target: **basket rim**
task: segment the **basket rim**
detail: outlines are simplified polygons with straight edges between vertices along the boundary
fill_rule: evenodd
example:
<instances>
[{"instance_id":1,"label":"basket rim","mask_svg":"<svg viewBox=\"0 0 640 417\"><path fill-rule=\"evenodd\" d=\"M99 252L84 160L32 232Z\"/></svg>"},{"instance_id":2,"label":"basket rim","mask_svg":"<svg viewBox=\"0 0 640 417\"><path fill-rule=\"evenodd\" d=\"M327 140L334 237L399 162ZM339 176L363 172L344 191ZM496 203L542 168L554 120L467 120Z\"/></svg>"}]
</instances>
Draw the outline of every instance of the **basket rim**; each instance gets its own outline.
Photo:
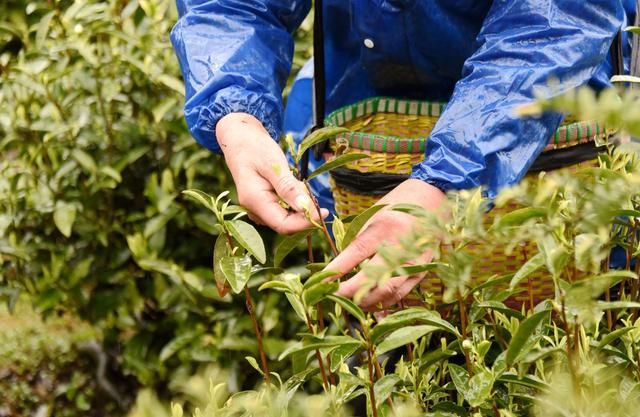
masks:
<instances>
[{"instance_id":1,"label":"basket rim","mask_svg":"<svg viewBox=\"0 0 640 417\"><path fill-rule=\"evenodd\" d=\"M418 100L402 99L384 96L376 96L361 100L349 105L336 109L325 118L326 126L339 127L356 118L378 113L383 113L435 117L439 117L446 107L447 103ZM428 137L402 137L390 135L385 135L356 131L350 131L336 135L336 139L342 138L347 140L352 148L374 152L395 153L425 153ZM586 121L577 121L559 126L548 142L544 150L546 151L591 141L610 132L593 119Z\"/></svg>"}]
</instances>

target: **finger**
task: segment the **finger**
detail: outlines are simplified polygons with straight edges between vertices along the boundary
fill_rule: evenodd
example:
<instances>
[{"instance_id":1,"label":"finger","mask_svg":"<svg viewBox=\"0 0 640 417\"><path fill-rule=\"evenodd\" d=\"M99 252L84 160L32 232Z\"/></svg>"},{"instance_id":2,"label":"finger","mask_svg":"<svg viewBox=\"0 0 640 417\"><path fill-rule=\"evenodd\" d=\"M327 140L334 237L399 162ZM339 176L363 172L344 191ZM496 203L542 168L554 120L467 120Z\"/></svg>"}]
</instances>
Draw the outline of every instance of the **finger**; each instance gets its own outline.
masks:
<instances>
[{"instance_id":1,"label":"finger","mask_svg":"<svg viewBox=\"0 0 640 417\"><path fill-rule=\"evenodd\" d=\"M253 216L258 218L258 220L279 234L291 234L314 227L312 223L307 219L303 213L289 211L283 208L278 201L278 197L272 192L268 191L264 191L255 195L255 203L253 200L247 207L252 213Z\"/></svg>"},{"instance_id":2,"label":"finger","mask_svg":"<svg viewBox=\"0 0 640 417\"><path fill-rule=\"evenodd\" d=\"M340 274L333 278L336 279L351 271L362 262L375 254L379 245L382 241L383 237L381 233L381 229L377 224L372 224L362 232L335 258L326 266L324 270L329 271L335 271Z\"/></svg>"},{"instance_id":3,"label":"finger","mask_svg":"<svg viewBox=\"0 0 640 417\"><path fill-rule=\"evenodd\" d=\"M411 276L395 277L378 286L365 297L360 304L363 309L367 311L373 311L388 308L399 303L411 292L413 288L421 282L423 274Z\"/></svg>"}]
</instances>

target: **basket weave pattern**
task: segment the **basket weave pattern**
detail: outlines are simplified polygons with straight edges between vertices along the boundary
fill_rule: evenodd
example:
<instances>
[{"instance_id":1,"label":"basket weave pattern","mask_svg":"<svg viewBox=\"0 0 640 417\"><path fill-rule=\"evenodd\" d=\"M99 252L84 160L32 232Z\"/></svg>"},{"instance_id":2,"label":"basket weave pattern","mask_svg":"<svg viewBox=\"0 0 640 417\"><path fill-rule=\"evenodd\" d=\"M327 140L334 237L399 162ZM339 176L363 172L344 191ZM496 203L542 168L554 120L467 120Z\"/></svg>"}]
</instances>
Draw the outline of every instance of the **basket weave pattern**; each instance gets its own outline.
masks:
<instances>
[{"instance_id":1,"label":"basket weave pattern","mask_svg":"<svg viewBox=\"0 0 640 417\"><path fill-rule=\"evenodd\" d=\"M350 131L337 136L332 145L335 152L337 142L346 147L345 153L364 153L371 156L348 164L346 168L363 173L411 174L412 166L423 161L427 138L444 108L445 104L381 98L372 98L338 110L327 117L327 125L347 127ZM476 260L474 285L480 284L481 277L487 277L515 272L532 256L537 252L536 242L523 242L518 250L507 253L507 247L494 246L489 250L478 244L468 248ZM592 141L609 133L595 122L573 122L561 126L550 139L545 151L564 148ZM553 296L554 284L549 274L544 271L539 271L520 284L520 291L508 301L513 304L534 303ZM356 193L340 187L330 178L337 213L342 217L357 215L377 202L381 196ZM433 294L438 302L442 301L443 287L441 280L434 274L429 274L421 284L422 289ZM492 210L484 219L488 228L496 218L519 207L505 207ZM562 169L575 171L586 165L593 166L593 160ZM536 174L524 179L536 178Z\"/></svg>"}]
</instances>

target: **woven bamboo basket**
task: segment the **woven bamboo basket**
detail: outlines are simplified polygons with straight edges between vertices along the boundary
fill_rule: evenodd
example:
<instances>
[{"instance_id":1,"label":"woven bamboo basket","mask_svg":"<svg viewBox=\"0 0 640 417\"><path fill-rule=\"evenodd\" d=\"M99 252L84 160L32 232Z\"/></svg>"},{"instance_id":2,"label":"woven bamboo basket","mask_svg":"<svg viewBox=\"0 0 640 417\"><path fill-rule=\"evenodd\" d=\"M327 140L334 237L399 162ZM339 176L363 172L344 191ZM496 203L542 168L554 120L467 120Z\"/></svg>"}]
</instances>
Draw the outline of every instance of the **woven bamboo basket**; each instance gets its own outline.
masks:
<instances>
[{"instance_id":1,"label":"woven bamboo basket","mask_svg":"<svg viewBox=\"0 0 640 417\"><path fill-rule=\"evenodd\" d=\"M341 153L366 153L370 158L361 159L346 165L347 169L365 173L377 173L409 175L413 166L424 159L427 138L446 104L376 97L336 110L327 117L326 125L346 127L349 131L339 135L332 142L332 149L341 148ZM507 274L518 270L537 250L536 242L523 242L520 249L508 254L505 247L496 247L489 253L477 244L471 249L477 262L475 273L477 286L482 277ZM561 126L550 139L545 151L565 148L593 141L610 133L595 122L583 121L571 121ZM356 215L373 205L381 198L383 194L372 192L360 193L338 186L334 179L330 178L337 213L342 217ZM542 271L535 274L521 284L522 290L510 300L510 304L533 303L553 296L554 288L550 275ZM436 275L428 275L423 282L422 289L433 294L438 302L442 300L443 288L442 283ZM494 218L519 207L506 207L488 212L485 222L491 226ZM562 169L577 170L586 165L593 166L594 161L588 161Z\"/></svg>"}]
</instances>

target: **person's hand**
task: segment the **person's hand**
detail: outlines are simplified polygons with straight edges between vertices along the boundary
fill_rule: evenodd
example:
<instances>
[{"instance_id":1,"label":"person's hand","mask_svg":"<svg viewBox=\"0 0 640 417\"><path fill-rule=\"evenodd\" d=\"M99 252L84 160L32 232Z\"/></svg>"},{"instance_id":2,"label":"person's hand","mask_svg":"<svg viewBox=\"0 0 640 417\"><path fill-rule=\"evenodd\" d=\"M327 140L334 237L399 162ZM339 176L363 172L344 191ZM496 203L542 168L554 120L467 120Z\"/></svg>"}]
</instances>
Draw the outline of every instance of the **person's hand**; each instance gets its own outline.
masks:
<instances>
[{"instance_id":1,"label":"person's hand","mask_svg":"<svg viewBox=\"0 0 640 417\"><path fill-rule=\"evenodd\" d=\"M281 148L270 136L259 120L247 113L232 113L223 117L216 125L217 137L237 189L239 202L249 211L249 217L257 223L265 225L281 234L289 234L313 227L312 223L305 217L305 210L309 211L311 218L315 221L319 220L318 212L314 209L305 185L294 177L290 170L285 156ZM280 204L282 199L291 209L287 210ZM324 208L321 213L324 218L329 214Z\"/></svg>"},{"instance_id":2,"label":"person's hand","mask_svg":"<svg viewBox=\"0 0 640 417\"><path fill-rule=\"evenodd\" d=\"M388 205L371 218L348 247L326 266L325 270L339 272L338 278L351 271L363 261L373 256L370 262L373 265L385 263L382 257L376 254L379 247L384 244L392 244L398 242L401 236L411 229L416 222L416 218L408 214L397 211L389 210L394 204L412 204L421 206L428 210L433 211L437 210L445 198L444 192L420 180L410 179L402 183L380 200L378 204ZM424 273L416 275L395 277L388 280L383 284L373 288L360 302L360 306L365 310L372 311L387 308L401 301L425 277ZM364 271L360 271L350 279L341 283L337 295L353 298L367 280ZM414 262L425 263L431 261L431 253L426 253Z\"/></svg>"}]
</instances>

